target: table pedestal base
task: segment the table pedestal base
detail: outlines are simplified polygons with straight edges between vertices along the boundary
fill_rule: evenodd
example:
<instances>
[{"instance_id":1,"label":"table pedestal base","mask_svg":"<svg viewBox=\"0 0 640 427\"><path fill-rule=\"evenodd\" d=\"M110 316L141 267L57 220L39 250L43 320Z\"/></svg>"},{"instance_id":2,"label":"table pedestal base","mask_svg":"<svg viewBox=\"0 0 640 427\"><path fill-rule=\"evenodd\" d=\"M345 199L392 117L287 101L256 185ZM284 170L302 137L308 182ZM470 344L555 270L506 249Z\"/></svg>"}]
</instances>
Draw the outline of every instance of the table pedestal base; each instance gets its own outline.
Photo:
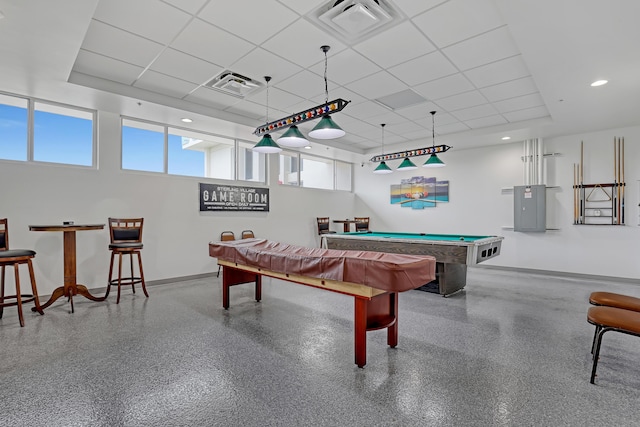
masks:
<instances>
[{"instance_id":1,"label":"table pedestal base","mask_svg":"<svg viewBox=\"0 0 640 427\"><path fill-rule=\"evenodd\" d=\"M67 297L71 305L71 312L74 313L73 296L76 295L80 295L84 297L93 301L104 301L107 297L96 297L91 294L85 285L78 284L74 286L64 287L59 287L54 290L49 299L45 304L41 305L41 309L45 309L54 303L58 299L63 296ZM31 311L36 311L35 306Z\"/></svg>"}]
</instances>

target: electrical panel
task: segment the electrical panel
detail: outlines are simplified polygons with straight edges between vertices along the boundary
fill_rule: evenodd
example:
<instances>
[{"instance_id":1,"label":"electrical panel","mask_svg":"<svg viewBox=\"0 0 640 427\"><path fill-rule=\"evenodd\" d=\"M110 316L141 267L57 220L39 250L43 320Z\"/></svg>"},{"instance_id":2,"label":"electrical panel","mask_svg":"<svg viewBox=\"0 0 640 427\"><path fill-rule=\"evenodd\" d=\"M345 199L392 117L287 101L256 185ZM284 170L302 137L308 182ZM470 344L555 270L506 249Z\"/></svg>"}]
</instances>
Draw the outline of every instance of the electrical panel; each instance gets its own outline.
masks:
<instances>
[{"instance_id":1,"label":"electrical panel","mask_svg":"<svg viewBox=\"0 0 640 427\"><path fill-rule=\"evenodd\" d=\"M546 185L530 185L528 186L514 186L514 231L525 232L546 232Z\"/></svg>"}]
</instances>

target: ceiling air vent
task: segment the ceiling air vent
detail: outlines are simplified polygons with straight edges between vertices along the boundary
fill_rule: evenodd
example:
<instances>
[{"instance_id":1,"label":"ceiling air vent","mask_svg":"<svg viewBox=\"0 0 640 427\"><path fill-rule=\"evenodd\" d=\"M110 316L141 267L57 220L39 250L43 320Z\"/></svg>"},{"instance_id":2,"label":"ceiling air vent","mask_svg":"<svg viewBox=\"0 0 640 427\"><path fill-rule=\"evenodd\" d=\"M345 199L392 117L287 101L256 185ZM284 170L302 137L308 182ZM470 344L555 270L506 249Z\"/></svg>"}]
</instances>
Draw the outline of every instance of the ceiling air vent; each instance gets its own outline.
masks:
<instances>
[{"instance_id":1,"label":"ceiling air vent","mask_svg":"<svg viewBox=\"0 0 640 427\"><path fill-rule=\"evenodd\" d=\"M365 37L369 37L377 32L398 22L399 13L391 4L389 1L379 0L333 0L328 5L326 4L315 10L312 14L317 20L318 24L333 35L339 35L351 42L354 42Z\"/></svg>"},{"instance_id":2,"label":"ceiling air vent","mask_svg":"<svg viewBox=\"0 0 640 427\"><path fill-rule=\"evenodd\" d=\"M262 84L250 78L228 70L226 70L205 84L205 86L239 98L244 98L250 93L262 87Z\"/></svg>"}]
</instances>

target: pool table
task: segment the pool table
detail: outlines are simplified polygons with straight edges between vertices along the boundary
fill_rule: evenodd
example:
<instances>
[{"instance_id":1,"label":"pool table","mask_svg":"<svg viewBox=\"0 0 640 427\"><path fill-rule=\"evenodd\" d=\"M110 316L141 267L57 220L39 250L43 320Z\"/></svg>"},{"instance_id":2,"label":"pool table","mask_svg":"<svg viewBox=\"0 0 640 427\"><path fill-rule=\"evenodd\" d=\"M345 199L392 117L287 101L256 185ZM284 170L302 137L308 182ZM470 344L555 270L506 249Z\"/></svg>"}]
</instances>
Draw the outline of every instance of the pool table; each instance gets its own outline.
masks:
<instances>
[{"instance_id":1,"label":"pool table","mask_svg":"<svg viewBox=\"0 0 640 427\"><path fill-rule=\"evenodd\" d=\"M503 236L482 236L414 233L377 232L365 232L322 235L322 245L329 249L358 250L417 255L430 255L436 257L436 281L430 286L425 286L424 290L432 290L446 297L464 288L466 284L467 266L480 263L499 255Z\"/></svg>"}]
</instances>

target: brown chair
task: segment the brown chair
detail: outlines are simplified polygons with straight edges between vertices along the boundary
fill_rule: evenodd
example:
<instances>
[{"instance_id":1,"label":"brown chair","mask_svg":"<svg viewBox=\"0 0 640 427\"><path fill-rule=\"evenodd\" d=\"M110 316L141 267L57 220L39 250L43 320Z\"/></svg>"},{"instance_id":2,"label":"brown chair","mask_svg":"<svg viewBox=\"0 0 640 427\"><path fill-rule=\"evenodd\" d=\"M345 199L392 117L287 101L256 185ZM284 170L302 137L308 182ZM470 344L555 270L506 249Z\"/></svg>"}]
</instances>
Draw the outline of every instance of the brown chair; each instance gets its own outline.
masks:
<instances>
[{"instance_id":1,"label":"brown chair","mask_svg":"<svg viewBox=\"0 0 640 427\"><path fill-rule=\"evenodd\" d=\"M105 298L109 295L111 285L118 285L117 299L116 303L119 303L122 285L131 285L133 293L135 293L135 284L140 284L146 297L149 296L146 289L141 256L141 251L143 248L142 240L143 222L143 218L109 218L110 242L111 258L110 262L108 283ZM129 255L130 259L130 276L122 276L122 259L123 255ZM113 278L113 272L114 260L116 255L118 255L118 274L117 278ZM137 256L139 277L134 275L133 255Z\"/></svg>"},{"instance_id":2,"label":"brown chair","mask_svg":"<svg viewBox=\"0 0 640 427\"><path fill-rule=\"evenodd\" d=\"M593 361L590 381L591 385L595 383L596 372L602 340L604 333L610 331L615 331L634 336L640 337L640 313L615 307L599 306L589 307L587 317L587 321L591 324L595 325L595 334L592 346Z\"/></svg>"},{"instance_id":3,"label":"brown chair","mask_svg":"<svg viewBox=\"0 0 640 427\"><path fill-rule=\"evenodd\" d=\"M606 292L591 292L589 299L590 304L598 306L606 306L619 308L634 311L640 312L640 298L616 293Z\"/></svg>"},{"instance_id":4,"label":"brown chair","mask_svg":"<svg viewBox=\"0 0 640 427\"><path fill-rule=\"evenodd\" d=\"M39 302L34 272L31 259L36 255L35 251L26 249L9 249L8 226L8 220L5 218L0 220L0 318L2 318L4 307L13 306L17 306L20 326L24 328L24 322L22 306L23 303L28 303L33 301L35 305L35 311L42 315L44 314ZM29 272L31 284L32 294L21 294L19 274L19 264L27 264ZM5 266L13 266L15 277L15 295L5 295ZM12 300L8 302L5 300Z\"/></svg>"},{"instance_id":5,"label":"brown chair","mask_svg":"<svg viewBox=\"0 0 640 427\"><path fill-rule=\"evenodd\" d=\"M231 241L235 240L235 234L231 231L223 231L220 237L220 241ZM221 270L221 267L219 264L217 274L218 278ZM243 234L244 236L244 231Z\"/></svg>"},{"instance_id":6,"label":"brown chair","mask_svg":"<svg viewBox=\"0 0 640 427\"><path fill-rule=\"evenodd\" d=\"M335 231L331 231L330 228L330 218L328 217L317 217L317 219L318 235L335 233Z\"/></svg>"},{"instance_id":7,"label":"brown chair","mask_svg":"<svg viewBox=\"0 0 640 427\"><path fill-rule=\"evenodd\" d=\"M356 221L355 224L355 228L356 232L368 232L369 230L369 217L355 217L354 220Z\"/></svg>"},{"instance_id":8,"label":"brown chair","mask_svg":"<svg viewBox=\"0 0 640 427\"><path fill-rule=\"evenodd\" d=\"M242 233L241 238L244 239L251 238L255 238L255 236L252 230L243 230Z\"/></svg>"}]
</instances>

